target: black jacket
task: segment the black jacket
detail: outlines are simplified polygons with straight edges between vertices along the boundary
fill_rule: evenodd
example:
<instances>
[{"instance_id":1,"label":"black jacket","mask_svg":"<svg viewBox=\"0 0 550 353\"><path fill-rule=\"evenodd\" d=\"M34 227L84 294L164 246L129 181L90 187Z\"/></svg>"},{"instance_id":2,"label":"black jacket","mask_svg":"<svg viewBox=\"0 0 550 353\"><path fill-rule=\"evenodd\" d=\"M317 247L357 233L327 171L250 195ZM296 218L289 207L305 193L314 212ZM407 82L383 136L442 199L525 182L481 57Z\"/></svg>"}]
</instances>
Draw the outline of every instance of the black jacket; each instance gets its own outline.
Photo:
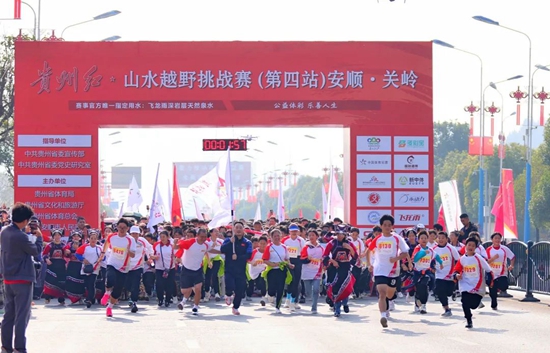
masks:
<instances>
[{"instance_id":1,"label":"black jacket","mask_svg":"<svg viewBox=\"0 0 550 353\"><path fill-rule=\"evenodd\" d=\"M247 239L243 235L243 238L239 240L236 236L235 239L235 254L237 255L237 259L235 260L232 259L233 251L233 245L230 238L225 239L224 243L222 245L220 250L225 256L225 272L229 273L235 276L246 276L246 269L247 263L250 258L252 254L252 243Z\"/></svg>"},{"instance_id":2,"label":"black jacket","mask_svg":"<svg viewBox=\"0 0 550 353\"><path fill-rule=\"evenodd\" d=\"M0 232L1 256L0 260L1 264L2 273L5 280L22 280L31 282L35 282L36 278L36 273L32 257L38 258L38 253L37 246L31 242L25 233L12 224L6 227Z\"/></svg>"}]
</instances>

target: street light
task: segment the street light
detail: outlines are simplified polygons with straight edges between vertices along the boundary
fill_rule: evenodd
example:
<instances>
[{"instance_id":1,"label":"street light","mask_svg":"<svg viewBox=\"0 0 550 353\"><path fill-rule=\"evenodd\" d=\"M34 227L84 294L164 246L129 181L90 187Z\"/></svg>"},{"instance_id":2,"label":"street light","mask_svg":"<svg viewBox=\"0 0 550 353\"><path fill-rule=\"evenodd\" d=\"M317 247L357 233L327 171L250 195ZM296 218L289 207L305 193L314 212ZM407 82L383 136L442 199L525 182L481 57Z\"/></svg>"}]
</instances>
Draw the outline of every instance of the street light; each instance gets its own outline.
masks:
<instances>
[{"instance_id":1,"label":"street light","mask_svg":"<svg viewBox=\"0 0 550 353\"><path fill-rule=\"evenodd\" d=\"M115 141L111 143L113 145L122 143L122 141L118 140L119 141Z\"/></svg>"},{"instance_id":2,"label":"street light","mask_svg":"<svg viewBox=\"0 0 550 353\"><path fill-rule=\"evenodd\" d=\"M111 36L104 39L102 41L106 42L109 41L115 41L119 39L121 39L121 37L117 35L113 35L115 36Z\"/></svg>"},{"instance_id":3,"label":"street light","mask_svg":"<svg viewBox=\"0 0 550 353\"><path fill-rule=\"evenodd\" d=\"M278 145L278 144L272 141L266 141L269 143L274 145Z\"/></svg>"},{"instance_id":4,"label":"street light","mask_svg":"<svg viewBox=\"0 0 550 353\"><path fill-rule=\"evenodd\" d=\"M30 8L33 13L34 19L33 23L34 25L33 30L33 34L35 38L34 40L40 40L38 31L38 27L37 16L36 12L32 6L27 3L23 1L21 2L24 6L25 5Z\"/></svg>"},{"instance_id":5,"label":"street light","mask_svg":"<svg viewBox=\"0 0 550 353\"><path fill-rule=\"evenodd\" d=\"M247 157L251 159L256 159L254 157L249 155L245 155L245 157Z\"/></svg>"},{"instance_id":6,"label":"street light","mask_svg":"<svg viewBox=\"0 0 550 353\"><path fill-rule=\"evenodd\" d=\"M63 38L63 35L65 31L69 28L94 21L103 19L115 16L121 13L121 12L117 10L113 10L99 15L92 18L92 19L73 24L66 27L62 30L61 34L61 38Z\"/></svg>"},{"instance_id":7,"label":"street light","mask_svg":"<svg viewBox=\"0 0 550 353\"><path fill-rule=\"evenodd\" d=\"M311 139L316 139L316 137L309 135L305 135L303 136Z\"/></svg>"},{"instance_id":8,"label":"street light","mask_svg":"<svg viewBox=\"0 0 550 353\"><path fill-rule=\"evenodd\" d=\"M526 177L525 194L524 217L524 240L527 244L530 238L530 223L531 225L529 207L531 196L531 168L532 146L533 115L532 108L533 110L533 78L531 74L532 67L531 50L532 45L530 37L525 33L512 28L501 25L500 23L483 16L474 16L473 19L487 24L493 25L524 35L528 40L529 44L528 65L529 65L528 72L529 83L528 90L528 121L527 134L528 145L526 153Z\"/></svg>"},{"instance_id":9,"label":"street light","mask_svg":"<svg viewBox=\"0 0 550 353\"><path fill-rule=\"evenodd\" d=\"M121 133L120 131L116 131L108 134L110 135L108 136L112 136L117 135Z\"/></svg>"},{"instance_id":10,"label":"street light","mask_svg":"<svg viewBox=\"0 0 550 353\"><path fill-rule=\"evenodd\" d=\"M255 151L261 153L262 153L264 152L258 149L252 149Z\"/></svg>"},{"instance_id":11,"label":"street light","mask_svg":"<svg viewBox=\"0 0 550 353\"><path fill-rule=\"evenodd\" d=\"M484 114L483 85L483 62L480 56L474 53L456 47L449 43L436 39L431 41L437 45L452 49L474 56L480 61L480 88L479 92L480 96L480 133L481 139L480 143L479 160L478 183L479 194L478 211L478 221L480 230L483 230L484 222L484 207L485 203L484 198L485 194L484 185L484 158L483 154L484 136L484 123L483 118Z\"/></svg>"}]
</instances>

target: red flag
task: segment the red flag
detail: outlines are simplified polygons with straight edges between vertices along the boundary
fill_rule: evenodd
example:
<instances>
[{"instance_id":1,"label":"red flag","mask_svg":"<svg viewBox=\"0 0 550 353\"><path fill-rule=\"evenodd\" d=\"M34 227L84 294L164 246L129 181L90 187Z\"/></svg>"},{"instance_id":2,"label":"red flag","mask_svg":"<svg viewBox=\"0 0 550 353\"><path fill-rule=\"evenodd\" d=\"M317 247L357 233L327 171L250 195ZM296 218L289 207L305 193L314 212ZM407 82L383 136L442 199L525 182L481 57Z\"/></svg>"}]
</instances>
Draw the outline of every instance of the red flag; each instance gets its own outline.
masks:
<instances>
[{"instance_id":1,"label":"red flag","mask_svg":"<svg viewBox=\"0 0 550 353\"><path fill-rule=\"evenodd\" d=\"M321 219L321 213L317 210L315 214L314 218L317 220Z\"/></svg>"},{"instance_id":2,"label":"red flag","mask_svg":"<svg viewBox=\"0 0 550 353\"><path fill-rule=\"evenodd\" d=\"M469 136L469 155L479 155L481 146L481 140L480 136ZM493 142L493 138L487 136L483 138L483 147L482 156L492 156L494 153Z\"/></svg>"},{"instance_id":3,"label":"red flag","mask_svg":"<svg viewBox=\"0 0 550 353\"><path fill-rule=\"evenodd\" d=\"M300 219L303 218L303 213L301 208L299 211L299 215L298 216Z\"/></svg>"},{"instance_id":4,"label":"red flag","mask_svg":"<svg viewBox=\"0 0 550 353\"><path fill-rule=\"evenodd\" d=\"M446 231L446 226L444 214L444 209L442 204L441 203L439 210L439 212L437 222L439 224L443 227L443 231Z\"/></svg>"},{"instance_id":5,"label":"red flag","mask_svg":"<svg viewBox=\"0 0 550 353\"><path fill-rule=\"evenodd\" d=\"M514 192L513 177L513 173L512 169L502 169L502 200L503 204L502 211L503 215L504 233L502 233L505 238L518 238L517 233L517 227L516 212Z\"/></svg>"},{"instance_id":6,"label":"red flag","mask_svg":"<svg viewBox=\"0 0 550 353\"><path fill-rule=\"evenodd\" d=\"M494 232L497 232L501 234L504 234L504 215L502 191L502 185L500 185L491 213L491 214L495 216L495 223Z\"/></svg>"},{"instance_id":7,"label":"red flag","mask_svg":"<svg viewBox=\"0 0 550 353\"><path fill-rule=\"evenodd\" d=\"M14 19L21 19L21 7L22 1L20 0L14 0Z\"/></svg>"},{"instance_id":8,"label":"red flag","mask_svg":"<svg viewBox=\"0 0 550 353\"><path fill-rule=\"evenodd\" d=\"M498 157L504 159L506 155L506 149L504 144L502 143L501 142L498 146Z\"/></svg>"},{"instance_id":9,"label":"red flag","mask_svg":"<svg viewBox=\"0 0 550 353\"><path fill-rule=\"evenodd\" d=\"M182 219L182 207L181 202L180 191L179 186L177 180L177 173L176 166L174 163L173 168L173 183L171 216L173 226L180 226Z\"/></svg>"}]
</instances>

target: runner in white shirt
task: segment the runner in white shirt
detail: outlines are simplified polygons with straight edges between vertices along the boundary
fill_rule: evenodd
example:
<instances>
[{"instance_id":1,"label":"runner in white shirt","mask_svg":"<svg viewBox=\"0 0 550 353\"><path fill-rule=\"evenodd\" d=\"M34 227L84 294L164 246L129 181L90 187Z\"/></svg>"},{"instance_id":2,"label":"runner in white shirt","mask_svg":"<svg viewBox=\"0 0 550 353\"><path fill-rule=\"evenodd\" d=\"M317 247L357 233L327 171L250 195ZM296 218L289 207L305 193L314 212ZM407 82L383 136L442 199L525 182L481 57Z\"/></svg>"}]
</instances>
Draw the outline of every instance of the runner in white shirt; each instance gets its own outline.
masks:
<instances>
[{"instance_id":1,"label":"runner in white shirt","mask_svg":"<svg viewBox=\"0 0 550 353\"><path fill-rule=\"evenodd\" d=\"M208 253L209 263L205 275L205 282L203 286L203 297L205 302L209 302L211 295L211 291L213 291L215 301L219 302L221 300L220 291L220 278L219 274L221 265L224 261L224 255L211 253ZM210 232L210 239L207 243L210 250L215 250L220 251L223 241L220 237L219 229L212 229Z\"/></svg>"},{"instance_id":2,"label":"runner in white shirt","mask_svg":"<svg viewBox=\"0 0 550 353\"><path fill-rule=\"evenodd\" d=\"M202 286L204 281L203 262L208 253L209 247L206 242L207 238L207 231L199 227L196 238L180 240L178 250L175 256L177 261L182 264L181 276L180 281L181 292L183 296L182 301L178 304L178 308L182 311L185 304L193 291L195 293L194 300L194 305L192 309L192 314L197 316L201 298Z\"/></svg>"},{"instance_id":3,"label":"runner in white shirt","mask_svg":"<svg viewBox=\"0 0 550 353\"><path fill-rule=\"evenodd\" d=\"M492 242L493 244L487 248L487 254L488 262L492 269L494 280L493 285L489 290L491 301L491 307L493 310L497 310L498 302L497 304L498 291L506 291L508 288L508 271L510 271L514 268L515 260L515 254L506 246L501 244L502 239L502 235L498 232L491 235ZM508 265L508 260L510 260L510 265Z\"/></svg>"},{"instance_id":4,"label":"runner in white shirt","mask_svg":"<svg viewBox=\"0 0 550 353\"><path fill-rule=\"evenodd\" d=\"M140 236L141 231L138 226L132 226L130 230L130 234L136 242L136 252L134 257L130 259L129 266L130 270L128 274L125 288L131 292L131 296L129 303L128 303L131 308L131 312L134 313L138 312L137 302L139 298L140 286L144 268L145 255L150 259L154 252L152 247L146 239Z\"/></svg>"},{"instance_id":5,"label":"runner in white shirt","mask_svg":"<svg viewBox=\"0 0 550 353\"><path fill-rule=\"evenodd\" d=\"M389 310L389 298L392 298L395 294L398 279L400 272L399 262L407 257L409 248L404 239L392 231L394 224L394 218L390 215L385 215L380 218L380 225L382 229L382 234L377 237L370 243L367 262L371 264L371 256L374 256L374 260L373 265L369 266L369 271L374 274L376 288L379 294L379 309L381 316L380 323L385 328L388 326L387 321Z\"/></svg>"},{"instance_id":6,"label":"runner in white shirt","mask_svg":"<svg viewBox=\"0 0 550 353\"><path fill-rule=\"evenodd\" d=\"M159 240L153 245L155 266L156 286L156 291L158 302L158 307L166 306L166 308L170 307L172 297L175 292L175 272L174 247L170 242L170 238L167 231L164 230L159 232Z\"/></svg>"},{"instance_id":7,"label":"runner in white shirt","mask_svg":"<svg viewBox=\"0 0 550 353\"><path fill-rule=\"evenodd\" d=\"M448 234L442 231L438 233L438 245L433 249L434 253L438 255L442 261L443 268L439 267L436 267L436 278L435 293L443 307L445 311L441 316L447 317L452 315L452 313L448 303L448 297L453 295L455 289L454 274L454 264L461 258L455 247L451 246L448 242Z\"/></svg>"},{"instance_id":8,"label":"runner in white shirt","mask_svg":"<svg viewBox=\"0 0 550 353\"><path fill-rule=\"evenodd\" d=\"M365 269L367 263L366 254L367 250L364 242L359 236L359 229L355 228L351 228L351 238L350 243L354 244L356 251L357 249L358 257L357 262L353 264L352 273L356 281L354 287L354 299L360 298L363 292L364 288L363 281L361 281L362 277L363 270Z\"/></svg>"},{"instance_id":9,"label":"runner in white shirt","mask_svg":"<svg viewBox=\"0 0 550 353\"><path fill-rule=\"evenodd\" d=\"M466 253L456 264L454 269L455 277L459 282L459 288L461 292L461 298L462 306L467 323L466 328L473 328L472 317L471 310L479 307L486 290L485 275L486 272L492 273L492 269L482 256L476 253L476 250L479 245L478 241L475 237L471 237L466 240L465 250L466 248Z\"/></svg>"},{"instance_id":10,"label":"runner in white shirt","mask_svg":"<svg viewBox=\"0 0 550 353\"><path fill-rule=\"evenodd\" d=\"M281 241L286 247L290 258L290 263L294 265L293 269L289 267L292 277L292 282L287 287L287 294L286 301L284 305L285 308L289 308L293 311L300 308L297 298L300 293L300 285L302 269L302 263L300 260L300 256L302 249L305 245L306 241L300 236L300 229L298 225L293 223L289 227L289 236L284 237Z\"/></svg>"},{"instance_id":11,"label":"runner in white shirt","mask_svg":"<svg viewBox=\"0 0 550 353\"><path fill-rule=\"evenodd\" d=\"M81 272L87 292L85 303L87 308L91 307L95 297L96 289L96 282L97 276L100 270L100 260L102 251L98 243L98 231L91 228L88 232L89 243L85 244L78 248L75 254L77 259L83 262ZM92 272L85 272L85 268L90 265L92 266Z\"/></svg>"},{"instance_id":12,"label":"runner in white shirt","mask_svg":"<svg viewBox=\"0 0 550 353\"><path fill-rule=\"evenodd\" d=\"M112 250L107 260L106 283L106 291L101 301L101 305L107 305L106 312L106 317L112 317L112 308L120 296L126 280L127 274L130 269L129 264L129 260L135 256L136 244L134 238L127 234L130 224L128 220L121 218L117 223L118 233L111 234L106 240L103 249L102 256L108 249Z\"/></svg>"},{"instance_id":13,"label":"runner in white shirt","mask_svg":"<svg viewBox=\"0 0 550 353\"><path fill-rule=\"evenodd\" d=\"M267 266L263 260L263 254L267 246L268 241L267 236L261 236L258 240L259 246L253 250L252 255L248 263L248 272L250 279L248 283L247 294L247 300L252 297L255 288L259 289L261 293L261 298L260 304L265 307L266 301L266 284L264 278L260 276Z\"/></svg>"},{"instance_id":14,"label":"runner in white shirt","mask_svg":"<svg viewBox=\"0 0 550 353\"><path fill-rule=\"evenodd\" d=\"M322 264L324 249L318 242L319 235L316 230L310 229L307 234L309 239L305 246L302 250L301 257L302 262L304 263L302 269L302 278L305 286L306 296L312 298L311 312L316 315L317 311L317 306L320 289L320 284L322 273Z\"/></svg>"}]
</instances>

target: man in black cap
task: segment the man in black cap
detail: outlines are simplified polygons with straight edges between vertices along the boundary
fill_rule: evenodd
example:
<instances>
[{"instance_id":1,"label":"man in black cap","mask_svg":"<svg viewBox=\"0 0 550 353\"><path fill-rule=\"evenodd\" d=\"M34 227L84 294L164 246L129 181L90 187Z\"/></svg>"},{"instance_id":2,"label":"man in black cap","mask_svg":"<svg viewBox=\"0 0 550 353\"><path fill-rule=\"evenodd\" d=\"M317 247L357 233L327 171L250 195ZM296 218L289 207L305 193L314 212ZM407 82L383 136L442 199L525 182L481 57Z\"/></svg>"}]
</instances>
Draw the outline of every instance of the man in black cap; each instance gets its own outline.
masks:
<instances>
[{"instance_id":1,"label":"man in black cap","mask_svg":"<svg viewBox=\"0 0 550 353\"><path fill-rule=\"evenodd\" d=\"M459 235L459 242L464 243L469 236L470 232L478 232L478 228L474 224L470 222L468 214L464 213L460 215L460 220L464 227L460 230Z\"/></svg>"}]
</instances>

